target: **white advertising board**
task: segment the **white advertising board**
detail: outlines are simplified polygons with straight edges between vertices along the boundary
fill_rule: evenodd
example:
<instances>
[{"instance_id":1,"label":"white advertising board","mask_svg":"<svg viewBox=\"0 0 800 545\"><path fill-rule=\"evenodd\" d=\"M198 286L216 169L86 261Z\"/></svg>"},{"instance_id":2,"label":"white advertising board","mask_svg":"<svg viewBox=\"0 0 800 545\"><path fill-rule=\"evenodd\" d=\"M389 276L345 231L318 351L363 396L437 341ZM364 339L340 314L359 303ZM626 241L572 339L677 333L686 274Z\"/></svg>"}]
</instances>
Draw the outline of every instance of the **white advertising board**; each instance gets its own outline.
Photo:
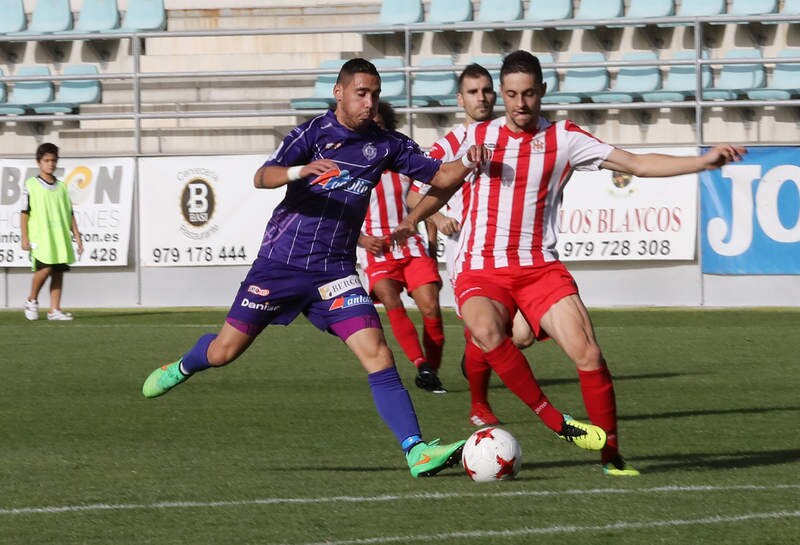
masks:
<instances>
[{"instance_id":1,"label":"white advertising board","mask_svg":"<svg viewBox=\"0 0 800 545\"><path fill-rule=\"evenodd\" d=\"M84 245L84 252L72 266L127 266L131 229L134 161L129 158L85 158L79 159L61 158L55 176L67 185L73 206L73 210ZM25 180L38 174L39 170L34 160L0 159L0 267L30 267L29 253L21 249L20 217Z\"/></svg>"},{"instance_id":2,"label":"white advertising board","mask_svg":"<svg viewBox=\"0 0 800 545\"><path fill-rule=\"evenodd\" d=\"M694 174L665 178L640 178L606 170L595 172L575 172L565 187L563 203L558 220L558 251L560 259L564 261L694 260L696 251L698 175ZM685 156L697 155L697 148L629 150L638 153L661 153Z\"/></svg>"},{"instance_id":3,"label":"white advertising board","mask_svg":"<svg viewBox=\"0 0 800 545\"><path fill-rule=\"evenodd\" d=\"M253 184L253 175L266 159L264 155L238 156L176 157L146 158L140 160L139 177L140 182L141 248L141 264L148 267L226 265L249 265L256 257L267 221L275 207L283 198L286 189L256 189Z\"/></svg>"}]
</instances>

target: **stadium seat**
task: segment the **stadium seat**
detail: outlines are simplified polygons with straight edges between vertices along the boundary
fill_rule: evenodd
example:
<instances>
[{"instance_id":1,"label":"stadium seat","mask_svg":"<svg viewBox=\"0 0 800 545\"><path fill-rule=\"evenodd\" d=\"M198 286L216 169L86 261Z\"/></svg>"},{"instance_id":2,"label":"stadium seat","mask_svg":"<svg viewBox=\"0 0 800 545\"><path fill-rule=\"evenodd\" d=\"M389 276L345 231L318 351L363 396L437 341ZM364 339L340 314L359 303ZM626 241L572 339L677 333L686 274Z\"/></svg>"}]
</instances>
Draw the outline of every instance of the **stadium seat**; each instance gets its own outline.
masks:
<instances>
[{"instance_id":1,"label":"stadium seat","mask_svg":"<svg viewBox=\"0 0 800 545\"><path fill-rule=\"evenodd\" d=\"M558 91L558 74L555 68L546 68L542 67L542 77L543 81L546 85L547 93ZM550 64L554 63L553 55L549 53L540 53L536 55L541 64Z\"/></svg>"},{"instance_id":2,"label":"stadium seat","mask_svg":"<svg viewBox=\"0 0 800 545\"><path fill-rule=\"evenodd\" d=\"M475 20L479 22L490 23L508 22L510 23L520 20L523 15L523 8L521 0L482 0L480 4L478 15Z\"/></svg>"},{"instance_id":3,"label":"stadium seat","mask_svg":"<svg viewBox=\"0 0 800 545\"><path fill-rule=\"evenodd\" d=\"M11 114L24 114L29 105L50 102L53 98L53 89L52 84L49 79L38 81L20 81L16 82L7 101L0 110L0 113ZM40 76L49 77L50 73L49 68L42 66L23 66L18 68L15 75L23 77L34 76Z\"/></svg>"},{"instance_id":4,"label":"stadium seat","mask_svg":"<svg viewBox=\"0 0 800 545\"><path fill-rule=\"evenodd\" d=\"M471 0L431 0L429 7L429 11L428 16L425 22L433 24L447 24L467 22L472 21L473 17L472 3Z\"/></svg>"},{"instance_id":5,"label":"stadium seat","mask_svg":"<svg viewBox=\"0 0 800 545\"><path fill-rule=\"evenodd\" d=\"M783 5L779 13L783 15L800 15L800 0L784 0Z\"/></svg>"},{"instance_id":6,"label":"stadium seat","mask_svg":"<svg viewBox=\"0 0 800 545\"><path fill-rule=\"evenodd\" d=\"M0 18L0 34L17 33L23 31L26 27L27 22L25 13L23 0L0 0L0 12L4 16Z\"/></svg>"},{"instance_id":7,"label":"stadium seat","mask_svg":"<svg viewBox=\"0 0 800 545\"><path fill-rule=\"evenodd\" d=\"M82 80L61 80L59 88L53 101L49 103L27 105L38 114L71 113L80 105L101 102L101 86L99 80L80 79ZM89 64L84 65L69 65L64 67L63 75L95 75L99 73L96 66Z\"/></svg>"},{"instance_id":8,"label":"stadium seat","mask_svg":"<svg viewBox=\"0 0 800 545\"><path fill-rule=\"evenodd\" d=\"M693 0L689 1L682 1L678 10L677 16L688 17L694 17L711 16L725 14L726 8L726 0Z\"/></svg>"},{"instance_id":9,"label":"stadium seat","mask_svg":"<svg viewBox=\"0 0 800 545\"><path fill-rule=\"evenodd\" d=\"M613 103L629 103L640 97L642 93L657 90L661 85L661 78L660 69L656 66L657 54L649 52L633 52L623 55L622 61L653 61L653 66L621 66L614 84L608 91L590 94L592 102Z\"/></svg>"},{"instance_id":10,"label":"stadium seat","mask_svg":"<svg viewBox=\"0 0 800 545\"><path fill-rule=\"evenodd\" d=\"M567 68L560 90L545 95L541 103L550 104L578 103L592 94L604 91L607 87L609 79L607 70L604 64L606 60L603 53L598 52L574 53L568 61L572 62L591 63L599 66Z\"/></svg>"},{"instance_id":11,"label":"stadium seat","mask_svg":"<svg viewBox=\"0 0 800 545\"><path fill-rule=\"evenodd\" d=\"M335 100L333 94L333 89L338 76L338 73L327 73L318 75L316 79L311 97L292 99L290 102L292 108L297 109L325 109L334 104ZM332 70L334 69L339 70L346 60L340 59L328 59L321 62L319 68Z\"/></svg>"},{"instance_id":12,"label":"stadium seat","mask_svg":"<svg viewBox=\"0 0 800 545\"><path fill-rule=\"evenodd\" d=\"M120 23L119 12L117 6L116 0L84 0L79 15L77 23L72 31L66 31L63 33L84 33L107 32L117 28Z\"/></svg>"},{"instance_id":13,"label":"stadium seat","mask_svg":"<svg viewBox=\"0 0 800 545\"><path fill-rule=\"evenodd\" d=\"M627 13L625 18L635 19L656 18L668 17L674 15L675 11L674 0L631 0ZM641 27L646 25L640 24L632 25L636 27Z\"/></svg>"},{"instance_id":14,"label":"stadium seat","mask_svg":"<svg viewBox=\"0 0 800 545\"><path fill-rule=\"evenodd\" d=\"M424 10L421 0L383 0L381 7L378 21L380 25L401 25L422 22L424 17Z\"/></svg>"},{"instance_id":15,"label":"stadium seat","mask_svg":"<svg viewBox=\"0 0 800 545\"><path fill-rule=\"evenodd\" d=\"M641 93L642 99L646 102L679 102L696 95L697 75L696 65L692 64L674 65L669 67L661 89ZM711 85L712 73L709 65L702 65L701 74L701 88L706 89ZM673 56L672 60L695 60L695 50L677 51ZM702 51L702 59L708 59L708 51Z\"/></svg>"},{"instance_id":16,"label":"stadium seat","mask_svg":"<svg viewBox=\"0 0 800 545\"><path fill-rule=\"evenodd\" d=\"M18 106L10 105L6 103L7 96L5 83L0 79L0 110L0 115L16 115L25 113L25 109ZM0 78L4 75L3 69L0 69Z\"/></svg>"},{"instance_id":17,"label":"stadium seat","mask_svg":"<svg viewBox=\"0 0 800 545\"><path fill-rule=\"evenodd\" d=\"M441 104L454 96L457 91L457 78L453 70L439 71L419 72L415 73L412 85L412 106L423 106L432 103L437 103ZM418 66L452 66L452 59L448 57L428 57L419 61ZM389 103L395 106L405 106L407 98L403 97Z\"/></svg>"},{"instance_id":18,"label":"stadium seat","mask_svg":"<svg viewBox=\"0 0 800 545\"><path fill-rule=\"evenodd\" d=\"M69 0L36 0L36 4L32 13L30 25L22 34L46 34L64 31L72 28L73 20Z\"/></svg>"},{"instance_id":19,"label":"stadium seat","mask_svg":"<svg viewBox=\"0 0 800 545\"><path fill-rule=\"evenodd\" d=\"M733 0L730 8L727 13L730 15L763 15L776 13L778 10L778 0Z\"/></svg>"},{"instance_id":20,"label":"stadium seat","mask_svg":"<svg viewBox=\"0 0 800 545\"><path fill-rule=\"evenodd\" d=\"M503 59L502 55L498 54L487 54L483 55L479 55L471 58L470 63L476 63L487 69L492 78L495 89L498 89L500 83L499 74Z\"/></svg>"},{"instance_id":21,"label":"stadium seat","mask_svg":"<svg viewBox=\"0 0 800 545\"><path fill-rule=\"evenodd\" d=\"M527 13L524 19L528 23L545 22L554 22L573 18L573 13L572 0L531 0ZM542 27L531 26L535 29Z\"/></svg>"},{"instance_id":22,"label":"stadium seat","mask_svg":"<svg viewBox=\"0 0 800 545\"><path fill-rule=\"evenodd\" d=\"M128 2L128 8L124 15L121 27L117 29L112 30L112 32L126 32L145 31L162 30L166 29L166 14L163 0L137 0Z\"/></svg>"},{"instance_id":23,"label":"stadium seat","mask_svg":"<svg viewBox=\"0 0 800 545\"><path fill-rule=\"evenodd\" d=\"M612 19L622 17L624 9L624 2L621 0L582 0L579 5L577 13L575 15L575 19L579 20L592 19ZM594 25L577 27L575 28L594 28Z\"/></svg>"},{"instance_id":24,"label":"stadium seat","mask_svg":"<svg viewBox=\"0 0 800 545\"><path fill-rule=\"evenodd\" d=\"M703 98L709 100L735 100L739 94L744 94L753 89L764 87L765 77L763 65L759 60L753 64L728 64L721 67L717 84L703 92ZM761 54L757 49L751 48L732 49L725 55L724 59L761 58Z\"/></svg>"},{"instance_id":25,"label":"stadium seat","mask_svg":"<svg viewBox=\"0 0 800 545\"><path fill-rule=\"evenodd\" d=\"M372 59L372 63L376 66L381 77L381 99L388 102L394 106L398 105L402 106L406 106L406 78L405 73L401 71L393 72L383 72L382 69L394 69L401 68L405 65L401 57L386 57L380 58ZM401 104L397 103L398 99L402 99Z\"/></svg>"},{"instance_id":26,"label":"stadium seat","mask_svg":"<svg viewBox=\"0 0 800 545\"><path fill-rule=\"evenodd\" d=\"M753 100L788 100L800 94L800 63L790 62L776 64L772 76L771 83L762 89L752 89L746 92L747 97ZM800 48L787 48L778 53L777 57L800 57Z\"/></svg>"}]
</instances>

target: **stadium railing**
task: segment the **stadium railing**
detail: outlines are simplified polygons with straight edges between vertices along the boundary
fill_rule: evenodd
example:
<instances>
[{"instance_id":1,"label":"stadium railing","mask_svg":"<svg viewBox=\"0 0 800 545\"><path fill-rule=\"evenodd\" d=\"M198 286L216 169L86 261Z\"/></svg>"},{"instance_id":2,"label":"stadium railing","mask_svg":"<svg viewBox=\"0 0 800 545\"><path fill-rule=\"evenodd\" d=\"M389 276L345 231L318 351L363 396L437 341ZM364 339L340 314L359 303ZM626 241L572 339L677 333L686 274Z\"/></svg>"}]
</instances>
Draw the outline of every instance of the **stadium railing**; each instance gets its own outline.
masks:
<instances>
[{"instance_id":1,"label":"stadium railing","mask_svg":"<svg viewBox=\"0 0 800 545\"><path fill-rule=\"evenodd\" d=\"M467 31L505 28L505 23L474 22L444 25L424 23L383 26L368 25L325 27L300 27L273 29L210 30L200 31L158 31L73 34L68 36L69 40L129 39L131 44L132 67L131 71L82 76L66 75L50 75L50 81L88 79L101 80L123 80L131 82L133 101L130 111L100 114L6 115L0 118L0 122L46 122L60 120L105 120L122 119L133 120L134 153L141 154L142 121L147 119L220 118L307 116L318 112L311 110L299 110L288 106L272 110L256 109L213 111L170 111L142 112L141 86L144 81L202 78L219 80L227 78L305 76L312 78L320 73L319 67L298 69L165 72L145 72L140 69L140 61L143 54L143 40L183 37L290 35L391 32L404 35L401 66L383 68L382 73L400 75L405 79L405 105L398 104L398 112L407 116L409 133L413 137L413 116L419 114L452 114L459 111L456 106L413 106L412 83L414 73L447 69L459 72L464 65L442 66L416 66L411 63L412 34L445 30ZM697 74L695 97L679 102L627 102L598 104L591 102L568 104L546 104L542 110L588 110L664 108L694 110L696 145L704 145L703 126L703 110L713 107L725 107L800 106L800 99L778 100L762 100L742 99L710 101L696 98L702 96L701 68L709 65L752 64L755 59L707 59L697 54L693 59L658 59L655 64L660 69L675 65L695 65ZM694 26L695 52L703 51L703 26L714 23L795 23L797 17L788 13L763 16L672 17L639 19L622 18L591 20L515 21L513 26L523 28L580 28L589 25L599 28L623 23L628 26L674 23ZM0 48L9 43L53 40L53 34L28 35L8 34L0 37ZM562 71L582 67L597 67L593 62L579 63L558 61L552 64L544 63L543 68ZM606 69L630 66L653 66L653 61L606 61L602 64ZM765 58L757 60L762 64L784 64L800 62L800 57ZM39 80L43 78L4 75L0 79L4 84ZM491 72L500 66L486 66Z\"/></svg>"}]
</instances>

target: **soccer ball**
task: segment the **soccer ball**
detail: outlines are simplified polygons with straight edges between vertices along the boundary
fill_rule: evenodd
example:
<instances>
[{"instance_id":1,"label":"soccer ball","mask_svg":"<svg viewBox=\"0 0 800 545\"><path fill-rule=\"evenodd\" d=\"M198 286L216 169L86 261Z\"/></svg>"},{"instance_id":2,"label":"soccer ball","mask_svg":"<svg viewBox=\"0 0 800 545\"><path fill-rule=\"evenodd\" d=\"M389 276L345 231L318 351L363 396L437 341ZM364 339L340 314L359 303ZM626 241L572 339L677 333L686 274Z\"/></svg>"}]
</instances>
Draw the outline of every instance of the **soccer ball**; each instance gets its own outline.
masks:
<instances>
[{"instance_id":1,"label":"soccer ball","mask_svg":"<svg viewBox=\"0 0 800 545\"><path fill-rule=\"evenodd\" d=\"M495 427L487 427L477 431L468 438L462 452L462 464L468 476L475 482L488 482L513 479L519 471L522 461L522 454L520 445L513 435L503 429Z\"/></svg>"}]
</instances>

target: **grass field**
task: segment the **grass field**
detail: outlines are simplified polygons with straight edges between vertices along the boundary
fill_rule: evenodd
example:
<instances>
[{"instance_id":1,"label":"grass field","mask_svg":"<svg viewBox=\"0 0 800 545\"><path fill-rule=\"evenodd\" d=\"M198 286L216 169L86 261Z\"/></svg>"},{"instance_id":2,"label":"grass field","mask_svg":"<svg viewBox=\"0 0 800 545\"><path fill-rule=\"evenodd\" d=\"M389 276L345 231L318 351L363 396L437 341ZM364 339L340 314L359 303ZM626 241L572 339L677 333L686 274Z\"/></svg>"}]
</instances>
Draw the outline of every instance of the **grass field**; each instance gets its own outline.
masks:
<instances>
[{"instance_id":1,"label":"grass field","mask_svg":"<svg viewBox=\"0 0 800 545\"><path fill-rule=\"evenodd\" d=\"M202 332L217 330L225 311L217 310L78 311L75 323L25 322L21 311L0 312L0 363L3 379L0 413L0 544L37 544L381 544L385 543L500 544L796 544L800 538L800 379L800 310L700 310L592 311L598 336L616 379L623 453L644 473L637 479L604 478L596 456L559 441L497 380L490 391L494 408L523 447L524 465L517 481L478 485L454 467L431 479L411 479L396 443L375 412L363 372L340 341L319 332L302 319L288 328L270 327L241 359L224 370L207 371L164 397L145 401L139 389L150 370L188 349ZM399 367L415 403L425 435L449 441L469 436L467 386L457 367L463 342L457 318L446 314L448 340L442 377L452 393L437 397L414 388L412 366L398 357ZM551 341L525 351L555 406L585 417L574 368ZM389 333L395 354L401 354Z\"/></svg>"}]
</instances>

